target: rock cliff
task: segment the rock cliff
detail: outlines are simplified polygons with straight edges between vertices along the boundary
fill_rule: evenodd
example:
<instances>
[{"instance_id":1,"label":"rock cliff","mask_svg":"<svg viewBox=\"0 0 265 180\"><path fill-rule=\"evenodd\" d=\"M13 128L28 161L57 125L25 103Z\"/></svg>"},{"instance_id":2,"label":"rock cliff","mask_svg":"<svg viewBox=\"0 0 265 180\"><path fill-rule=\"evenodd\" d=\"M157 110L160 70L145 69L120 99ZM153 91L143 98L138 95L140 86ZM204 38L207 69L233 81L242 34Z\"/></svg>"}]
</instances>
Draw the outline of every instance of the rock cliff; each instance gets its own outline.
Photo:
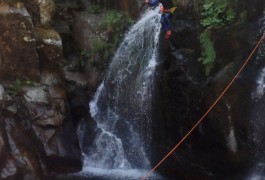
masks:
<instances>
[{"instance_id":1,"label":"rock cliff","mask_svg":"<svg viewBox=\"0 0 265 180\"><path fill-rule=\"evenodd\" d=\"M233 20L228 22L225 10L217 17L207 15L208 4L213 12L221 6L218 2L202 1L176 1L179 7L172 21L174 31L170 46L167 42L162 45L163 60L158 68L159 73L157 98L161 108L157 107L157 128L154 134L155 138L154 147L166 154L193 126L207 110L226 87L250 53L257 41L263 35L260 19L264 18L264 1L249 1L239 2L233 1L225 5L225 9L233 9ZM186 179L225 179L230 178L239 179L245 177L242 173L252 166L252 150L250 137L252 132L251 108L252 100L251 89L254 85L258 70L264 63L254 61L258 55L253 55L251 63L230 89L210 113L199 127L169 159L162 168L166 175ZM214 56L215 57L209 74L206 69L209 62L201 63L200 58L206 59ZM211 43L207 44L207 49L202 39L204 31L209 33ZM162 158L160 154L160 158L154 157L155 162ZM188 175L190 170L195 174ZM160 131L161 125L165 130ZM212 46L213 52L209 46Z\"/></svg>"},{"instance_id":2,"label":"rock cliff","mask_svg":"<svg viewBox=\"0 0 265 180\"><path fill-rule=\"evenodd\" d=\"M0 5L0 161L0 179L40 179L52 172L68 173L81 170L82 162L81 150L77 134L78 122L88 121L87 129L92 132L95 125L88 115L88 103L102 79L108 66L109 60L115 50L125 28L120 31L112 27L101 25L106 23L107 10L114 9L125 11L130 17L137 19L142 2L138 0L54 0L1 0ZM154 124L152 162L154 164L161 159L196 122L218 96L251 51L257 40L261 36L259 19L264 18L264 12L265 1L261 0L251 1L220 1L212 2L208 0L174 0L177 10L172 19L173 34L170 41L164 41L161 33L160 61L157 67L157 79L154 115ZM251 149L249 139L251 123L248 117L251 104L250 88L254 83L257 71L263 63L256 64L252 61L248 70L241 75L231 89L195 132L165 164L159 171L170 178L197 179L210 179L243 178L237 175L251 167ZM120 22L111 22L120 26ZM95 5L100 5L99 11Z\"/></svg>"}]
</instances>

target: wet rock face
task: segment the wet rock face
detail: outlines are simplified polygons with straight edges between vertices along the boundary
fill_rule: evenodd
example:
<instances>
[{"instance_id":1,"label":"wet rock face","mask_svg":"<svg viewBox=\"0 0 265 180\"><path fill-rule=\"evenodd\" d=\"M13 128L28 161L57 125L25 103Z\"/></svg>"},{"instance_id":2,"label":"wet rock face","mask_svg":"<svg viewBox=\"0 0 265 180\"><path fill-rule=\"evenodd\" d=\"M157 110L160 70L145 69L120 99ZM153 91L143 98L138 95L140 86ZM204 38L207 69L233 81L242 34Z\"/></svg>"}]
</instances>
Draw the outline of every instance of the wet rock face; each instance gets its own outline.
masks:
<instances>
[{"instance_id":1,"label":"wet rock face","mask_svg":"<svg viewBox=\"0 0 265 180\"><path fill-rule=\"evenodd\" d=\"M25 8L17 9L12 7L8 7L6 14L1 16L0 21L0 27L1 25L0 34L0 78L2 82L7 81L14 81L18 78L26 78L34 80L38 80L40 76L38 66L39 61L37 53L35 49L35 40L33 36L32 30L33 26L30 16Z\"/></svg>"},{"instance_id":2,"label":"wet rock face","mask_svg":"<svg viewBox=\"0 0 265 180\"><path fill-rule=\"evenodd\" d=\"M163 46L162 56L165 55L164 62L159 65L158 70L160 75L158 78L158 88L160 112L156 113L162 118L155 122L154 129L154 145L159 151L154 158L156 163L169 151L163 147L174 147L202 116L219 96L234 76L256 43L254 39L261 36L258 19L262 17L261 15L264 8L255 7L249 2L244 1L236 3L239 9L243 7L247 9L248 15L244 23L232 25L226 29L217 29L213 30L212 39L215 43L214 47L216 52L216 66L212 75L208 77L204 75L202 66L197 61L201 55L201 49L199 39L202 28L198 22L192 20L187 16L180 18L186 13L181 6L176 16L172 18L172 23L174 32L171 41ZM185 179L212 179L219 178L224 179L233 177L237 177L250 168L253 149L249 144L249 139L252 129L250 111L252 105L251 92L258 71L256 66L264 66L256 62L251 62L248 66L220 101L208 115L201 124L171 157L161 171L173 178L177 177ZM254 1L255 5L264 3L264 1ZM176 1L184 6L186 1ZM195 173L192 175L188 175L190 171ZM253 9L254 14L250 13ZM163 155L160 154L164 151Z\"/></svg>"},{"instance_id":3,"label":"wet rock face","mask_svg":"<svg viewBox=\"0 0 265 180\"><path fill-rule=\"evenodd\" d=\"M41 154L41 148L39 148L34 138L34 134L32 134L31 127L27 118L23 118L22 115L24 113L23 109L14 102L11 97L6 94L4 94L3 98L0 102L0 113L1 117L0 122L0 158L1 162L0 169L0 178L3 179L8 178L15 179L19 178L26 179L33 179L40 178L44 176L43 172L46 164L42 161Z\"/></svg>"},{"instance_id":4,"label":"wet rock face","mask_svg":"<svg viewBox=\"0 0 265 180\"><path fill-rule=\"evenodd\" d=\"M44 1L33 1L37 7L28 5L30 6L26 9L24 5L11 2L4 2L0 4L1 14L0 23L1 27L0 34L0 78L6 81L13 81L19 78L24 78L33 80L38 81L40 77L39 66L39 57L42 57L41 62L43 62L44 57L50 61L54 61L58 64L58 59L62 56L58 52L58 49L54 48L44 47L47 44L51 44L55 46L59 46L59 49L63 46L62 45L59 35L54 32L46 30L36 29L36 31L33 27L32 19L34 22L34 18L30 15L33 12L27 10L31 8L40 9L39 15L40 17L40 23L45 25L49 23L54 12L55 6L52 0L46 0ZM38 44L40 44L37 48L40 52L36 52L36 39ZM38 43L40 38L43 40L42 44ZM48 67L53 67L55 63ZM46 37L40 37L41 35L44 36L46 35ZM48 54L51 56L44 56ZM54 67L58 69L58 65L57 66ZM41 51L44 48L46 50ZM45 63L42 63L43 67ZM14 72L11 75L10 72ZM63 50L59 50L60 52Z\"/></svg>"},{"instance_id":5,"label":"wet rock face","mask_svg":"<svg viewBox=\"0 0 265 180\"><path fill-rule=\"evenodd\" d=\"M60 74L60 66L62 62L63 58L62 43L60 36L57 32L52 29L42 28L36 28L34 29L34 33L36 40L36 49L38 53L39 57L39 62L40 70L42 73L47 72L53 72L59 74Z\"/></svg>"},{"instance_id":6,"label":"wet rock face","mask_svg":"<svg viewBox=\"0 0 265 180\"><path fill-rule=\"evenodd\" d=\"M81 164L81 159L80 148L78 145L78 141L75 127L71 120L69 111L67 103L67 98L64 90L57 86L39 86L35 87L23 88L24 93L23 97L25 101L25 105L30 114L32 126L37 138L40 140L43 146L47 162L47 165L51 171L60 169L60 167L68 171L80 170ZM57 161L56 164L58 167L53 166L54 161ZM50 168L51 164L55 169ZM63 161L67 160L67 164Z\"/></svg>"},{"instance_id":7,"label":"wet rock face","mask_svg":"<svg viewBox=\"0 0 265 180\"><path fill-rule=\"evenodd\" d=\"M76 49L79 49L83 54L87 53L91 53L93 45L95 39L101 38L107 41L108 37L106 32L100 30L100 24L102 23L103 19L106 14L105 13L97 14L77 13L74 20L73 27L73 38L76 45ZM76 64L78 63L74 63L70 66L76 67L75 68L71 68L69 65L69 69L65 69L64 74L65 78L70 82L82 87L88 87L91 89L96 89L102 80L103 74L102 70L101 70L94 65L87 59L85 59L83 70L78 72L79 71L72 70L81 65ZM80 62L81 58L85 58L80 56L75 58L70 56L68 59L70 61ZM96 58L96 63L103 64L104 62L101 57Z\"/></svg>"},{"instance_id":8,"label":"wet rock face","mask_svg":"<svg viewBox=\"0 0 265 180\"><path fill-rule=\"evenodd\" d=\"M262 15L262 13L264 10L265 2L261 0L256 0L254 1L249 0L245 1L241 1L237 2L238 7L242 9L244 9L249 12L248 14L248 18L249 20L253 20L255 21L258 16Z\"/></svg>"},{"instance_id":9,"label":"wet rock face","mask_svg":"<svg viewBox=\"0 0 265 180\"><path fill-rule=\"evenodd\" d=\"M55 5L54 0L38 0L37 2L39 6L40 16L40 20L41 24L49 24L53 15L55 11Z\"/></svg>"},{"instance_id":10,"label":"wet rock face","mask_svg":"<svg viewBox=\"0 0 265 180\"><path fill-rule=\"evenodd\" d=\"M31 139L30 134L29 132L25 131L23 127L22 128L20 124L15 123L15 119L10 118L5 120L5 128L7 135L7 144L8 144L11 151L10 152L11 156L15 159L15 164L18 164L17 169L23 171L24 177L32 178L36 177L35 178L40 176L42 172L41 164L39 162L40 157L39 156L37 148L33 141L25 141L25 139ZM3 170L3 172L9 172L10 175L18 173L17 171L16 173L16 167L11 163L7 163L6 167ZM6 175L9 175L8 174L4 173Z\"/></svg>"},{"instance_id":11,"label":"wet rock face","mask_svg":"<svg viewBox=\"0 0 265 180\"><path fill-rule=\"evenodd\" d=\"M81 0L83 6L87 6L87 7L91 5L99 5L104 8L109 9L116 9L121 10L126 12L132 17L137 17L139 14L139 8L143 1L139 0L121 0L123 1L117 0Z\"/></svg>"},{"instance_id":12,"label":"wet rock face","mask_svg":"<svg viewBox=\"0 0 265 180\"><path fill-rule=\"evenodd\" d=\"M89 114L89 110L88 105L89 97L86 93L84 89L80 88L76 88L78 89L75 89L70 92L69 99L72 115L75 117L76 121L76 125L77 125L79 120L83 119L85 117Z\"/></svg>"},{"instance_id":13,"label":"wet rock face","mask_svg":"<svg viewBox=\"0 0 265 180\"><path fill-rule=\"evenodd\" d=\"M65 172L79 171L81 168L81 154L78 139L76 134L76 130L71 118L68 107L67 98L64 90L55 85L36 85L34 86L23 86L19 94L14 97L11 97L4 93L0 102L1 107L0 109L2 128L0 128L0 159L3 159L0 168L0 173L2 168L2 177L9 176L16 177L18 173L21 173L29 178L41 178L46 170L50 171ZM16 161L11 161L13 157ZM5 92L2 88L1 92Z\"/></svg>"},{"instance_id":14,"label":"wet rock face","mask_svg":"<svg viewBox=\"0 0 265 180\"><path fill-rule=\"evenodd\" d=\"M35 1L17 3L11 0L0 3L0 77L2 85L0 85L0 163L0 179L5 178L18 179L16 178L33 179L42 178L47 171L55 171L66 172L79 171L81 168L81 153L75 127L72 121L68 103L68 98L64 89L61 78L63 56L62 41L58 33L49 26L54 10L54 5L53 0Z\"/></svg>"},{"instance_id":15,"label":"wet rock face","mask_svg":"<svg viewBox=\"0 0 265 180\"><path fill-rule=\"evenodd\" d=\"M0 85L0 101L3 101L4 99L4 95L5 91L2 85Z\"/></svg>"},{"instance_id":16,"label":"wet rock face","mask_svg":"<svg viewBox=\"0 0 265 180\"><path fill-rule=\"evenodd\" d=\"M49 25L53 16L55 12L55 5L54 0L22 0L18 1L14 0L3 0L3 3L1 4L5 4L9 6L17 9L21 9L26 8L32 18L33 24L36 25L41 25L39 24L45 25Z\"/></svg>"},{"instance_id":17,"label":"wet rock face","mask_svg":"<svg viewBox=\"0 0 265 180\"><path fill-rule=\"evenodd\" d=\"M24 89L25 93L23 97L25 101L27 107L30 113L33 118L32 122L34 131L37 135L44 145L46 153L49 156L52 150L48 143L55 133L57 128L61 126L64 120L65 116L65 101L64 103L65 97L62 93L53 92L53 94L50 94L49 91L56 91L52 88L49 89L45 87L32 87ZM51 98L58 98L57 101L52 101Z\"/></svg>"},{"instance_id":18,"label":"wet rock face","mask_svg":"<svg viewBox=\"0 0 265 180\"><path fill-rule=\"evenodd\" d=\"M45 25L49 25L51 21L51 19L55 12L55 5L54 0L21 0L23 6L27 8L30 14L33 18L33 23L36 25L40 24Z\"/></svg>"},{"instance_id":19,"label":"wet rock face","mask_svg":"<svg viewBox=\"0 0 265 180\"><path fill-rule=\"evenodd\" d=\"M100 23L102 23L104 16L104 14L103 13L99 14L93 14L77 13L75 17L73 27L73 37L79 49L86 51L91 49L93 39L94 39L101 34L96 34L99 33L100 25Z\"/></svg>"},{"instance_id":20,"label":"wet rock face","mask_svg":"<svg viewBox=\"0 0 265 180\"><path fill-rule=\"evenodd\" d=\"M175 6L176 4L177 8L177 9L175 13L179 15L177 16L183 16L184 18L197 19L199 18L200 5L201 1L199 0L173 0Z\"/></svg>"}]
</instances>

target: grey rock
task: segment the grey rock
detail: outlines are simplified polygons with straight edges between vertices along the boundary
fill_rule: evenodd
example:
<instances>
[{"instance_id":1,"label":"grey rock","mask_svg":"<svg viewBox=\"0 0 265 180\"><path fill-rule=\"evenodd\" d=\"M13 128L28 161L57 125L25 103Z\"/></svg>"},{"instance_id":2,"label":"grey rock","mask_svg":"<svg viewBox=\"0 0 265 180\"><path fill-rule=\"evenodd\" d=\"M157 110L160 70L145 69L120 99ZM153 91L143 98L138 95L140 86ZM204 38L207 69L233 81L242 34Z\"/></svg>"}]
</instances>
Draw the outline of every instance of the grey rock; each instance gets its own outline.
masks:
<instances>
[{"instance_id":1,"label":"grey rock","mask_svg":"<svg viewBox=\"0 0 265 180\"><path fill-rule=\"evenodd\" d=\"M2 85L0 83L0 101L3 100L4 100L4 95L5 91Z\"/></svg>"},{"instance_id":2,"label":"grey rock","mask_svg":"<svg viewBox=\"0 0 265 180\"><path fill-rule=\"evenodd\" d=\"M48 96L47 92L46 92L44 87L30 87L25 89L26 91L25 96L24 94L24 99L28 102L39 103L43 103L47 104L48 102Z\"/></svg>"}]
</instances>

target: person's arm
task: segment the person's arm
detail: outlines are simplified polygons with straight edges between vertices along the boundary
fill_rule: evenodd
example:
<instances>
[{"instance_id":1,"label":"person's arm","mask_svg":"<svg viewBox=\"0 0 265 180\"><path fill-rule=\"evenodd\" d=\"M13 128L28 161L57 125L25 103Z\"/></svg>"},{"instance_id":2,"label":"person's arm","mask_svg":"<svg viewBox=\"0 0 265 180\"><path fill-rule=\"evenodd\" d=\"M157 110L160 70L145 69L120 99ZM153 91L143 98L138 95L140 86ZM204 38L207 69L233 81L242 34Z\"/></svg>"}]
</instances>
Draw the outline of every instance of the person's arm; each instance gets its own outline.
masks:
<instances>
[{"instance_id":1,"label":"person's arm","mask_svg":"<svg viewBox=\"0 0 265 180\"><path fill-rule=\"evenodd\" d=\"M155 6L159 1L160 0L154 0L148 1L150 0L145 0L146 3L151 6Z\"/></svg>"}]
</instances>

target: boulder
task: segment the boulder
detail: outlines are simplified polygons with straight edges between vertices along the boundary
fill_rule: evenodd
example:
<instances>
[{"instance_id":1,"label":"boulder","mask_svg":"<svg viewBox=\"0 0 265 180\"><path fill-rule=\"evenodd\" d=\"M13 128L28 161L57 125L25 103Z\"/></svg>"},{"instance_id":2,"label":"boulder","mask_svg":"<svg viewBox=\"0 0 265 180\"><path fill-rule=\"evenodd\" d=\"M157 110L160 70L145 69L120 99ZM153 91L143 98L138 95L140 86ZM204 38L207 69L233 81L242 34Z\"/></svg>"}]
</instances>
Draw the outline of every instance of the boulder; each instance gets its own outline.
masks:
<instances>
[{"instance_id":1,"label":"boulder","mask_svg":"<svg viewBox=\"0 0 265 180\"><path fill-rule=\"evenodd\" d=\"M25 93L24 97L26 101L26 102L39 103L48 104L48 94L45 90L44 87L30 87L26 89L26 93Z\"/></svg>"},{"instance_id":2,"label":"boulder","mask_svg":"<svg viewBox=\"0 0 265 180\"><path fill-rule=\"evenodd\" d=\"M38 149L34 142L34 138L30 137L31 134L24 129L21 125L21 124L15 122L15 120L11 118L12 119L6 119L5 122L5 129L7 137L7 141L6 141L10 149L10 153L14 160L15 165L9 161L6 165L5 169L2 170L8 172L12 174L19 173L21 170L24 177L25 178L31 179L38 178L42 176L43 176L43 171ZM29 139L26 142L25 139Z\"/></svg>"},{"instance_id":3,"label":"boulder","mask_svg":"<svg viewBox=\"0 0 265 180\"><path fill-rule=\"evenodd\" d=\"M22 118L20 112L16 112L14 113L4 109L0 109L1 114L0 125L0 162L1 160L0 169L0 179L36 179L44 177L45 164L42 160L41 156L42 152L39 148L35 140L35 136L30 129L30 127L26 118ZM13 103L9 99L7 104Z\"/></svg>"},{"instance_id":4,"label":"boulder","mask_svg":"<svg viewBox=\"0 0 265 180\"><path fill-rule=\"evenodd\" d=\"M19 176L15 174L19 173L17 172L18 170L16 166L14 161L7 161L5 166L2 170L0 176L1 179L12 178L17 177Z\"/></svg>"},{"instance_id":5,"label":"boulder","mask_svg":"<svg viewBox=\"0 0 265 180\"><path fill-rule=\"evenodd\" d=\"M30 114L32 127L35 134L37 138L41 143L44 149L45 154L48 167L50 171L75 171L80 170L81 166L81 153L75 127L73 123L69 112L66 93L63 89L56 85L54 86L46 86L24 87L23 90L23 98L28 111ZM56 167L54 166L56 163Z\"/></svg>"},{"instance_id":6,"label":"boulder","mask_svg":"<svg viewBox=\"0 0 265 180\"><path fill-rule=\"evenodd\" d=\"M62 82L58 74L49 72L43 72L41 75L41 84L48 86L53 86L61 84Z\"/></svg>"}]
</instances>

